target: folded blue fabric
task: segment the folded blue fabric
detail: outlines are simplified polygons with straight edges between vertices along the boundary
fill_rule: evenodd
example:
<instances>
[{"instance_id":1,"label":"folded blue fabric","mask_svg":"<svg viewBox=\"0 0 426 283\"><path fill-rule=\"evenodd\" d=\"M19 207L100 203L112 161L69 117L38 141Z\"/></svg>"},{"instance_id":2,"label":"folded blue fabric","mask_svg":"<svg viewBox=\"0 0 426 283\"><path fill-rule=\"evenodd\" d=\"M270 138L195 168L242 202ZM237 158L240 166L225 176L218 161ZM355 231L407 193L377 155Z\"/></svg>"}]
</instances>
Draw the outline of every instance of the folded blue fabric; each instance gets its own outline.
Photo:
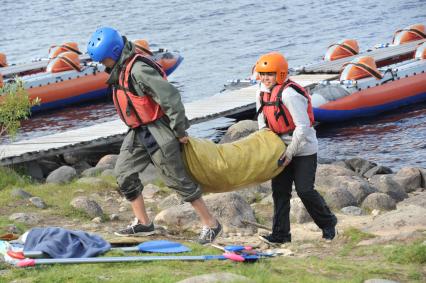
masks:
<instances>
[{"instance_id":1,"label":"folded blue fabric","mask_svg":"<svg viewBox=\"0 0 426 283\"><path fill-rule=\"evenodd\" d=\"M97 256L111 249L111 245L98 235L89 234L83 231L75 231L57 227L49 227L45 228L32 228L29 232L24 245L24 251L41 251L46 254L47 254L52 258L80 258Z\"/></svg>"}]
</instances>

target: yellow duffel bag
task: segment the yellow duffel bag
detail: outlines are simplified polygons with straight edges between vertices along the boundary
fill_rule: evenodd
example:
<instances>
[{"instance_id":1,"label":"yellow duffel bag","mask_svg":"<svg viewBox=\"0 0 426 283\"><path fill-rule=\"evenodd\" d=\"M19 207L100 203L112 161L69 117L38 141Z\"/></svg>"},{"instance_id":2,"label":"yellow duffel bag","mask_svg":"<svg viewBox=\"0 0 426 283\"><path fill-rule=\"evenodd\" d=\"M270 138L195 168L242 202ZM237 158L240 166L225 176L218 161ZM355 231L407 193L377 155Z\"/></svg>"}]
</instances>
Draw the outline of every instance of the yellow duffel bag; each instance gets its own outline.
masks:
<instances>
[{"instance_id":1,"label":"yellow duffel bag","mask_svg":"<svg viewBox=\"0 0 426 283\"><path fill-rule=\"evenodd\" d=\"M282 167L278 167L277 162L279 158L286 148L284 143L276 134L269 130L264 129L256 132L240 140L231 143L223 144L216 144L209 140L195 138L191 137L188 143L184 145L183 155L188 171L196 182L201 185L203 192L223 192L232 191L253 184L258 184L266 181L276 176L282 171Z\"/></svg>"}]
</instances>

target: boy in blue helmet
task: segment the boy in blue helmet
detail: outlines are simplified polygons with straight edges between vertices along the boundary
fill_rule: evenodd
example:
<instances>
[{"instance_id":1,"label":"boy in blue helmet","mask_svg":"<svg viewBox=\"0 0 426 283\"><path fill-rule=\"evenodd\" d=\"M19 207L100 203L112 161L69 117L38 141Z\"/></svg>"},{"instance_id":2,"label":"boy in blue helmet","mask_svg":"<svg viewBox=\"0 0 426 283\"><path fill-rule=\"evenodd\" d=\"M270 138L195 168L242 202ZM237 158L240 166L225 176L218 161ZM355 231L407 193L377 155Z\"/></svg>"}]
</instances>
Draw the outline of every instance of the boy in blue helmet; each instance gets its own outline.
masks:
<instances>
[{"instance_id":1,"label":"boy in blue helmet","mask_svg":"<svg viewBox=\"0 0 426 283\"><path fill-rule=\"evenodd\" d=\"M189 127L189 122L185 115L185 110L178 90L168 82L162 68L147 56L135 51L135 45L122 36L113 28L105 27L97 30L92 36L88 44L88 53L93 60L101 63L106 66L106 71L111 74L107 83L112 86L114 104L121 119L129 126L129 130L123 142L115 168L119 187L126 199L130 201L135 218L131 225L126 228L115 233L120 236L143 235L149 235L154 233L154 226L147 214L142 193L143 185L138 175L151 163L159 169L167 186L177 191L185 201L190 202L201 220L203 228L197 242L204 244L212 242L222 231L221 225L210 213L203 199L200 187L191 179L186 171L181 155L180 146L188 142L186 131Z\"/></svg>"}]
</instances>

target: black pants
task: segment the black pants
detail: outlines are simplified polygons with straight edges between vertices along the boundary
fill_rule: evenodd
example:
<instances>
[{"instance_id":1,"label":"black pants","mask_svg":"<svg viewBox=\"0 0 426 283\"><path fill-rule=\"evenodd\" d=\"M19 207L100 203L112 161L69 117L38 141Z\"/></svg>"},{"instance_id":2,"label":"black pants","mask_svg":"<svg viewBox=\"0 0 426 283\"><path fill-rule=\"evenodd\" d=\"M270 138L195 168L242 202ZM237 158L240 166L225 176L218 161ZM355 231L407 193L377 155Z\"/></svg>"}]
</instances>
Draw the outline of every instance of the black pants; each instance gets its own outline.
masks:
<instances>
[{"instance_id":1,"label":"black pants","mask_svg":"<svg viewBox=\"0 0 426 283\"><path fill-rule=\"evenodd\" d=\"M279 175L272 179L272 186L274 206L273 229L272 233L275 238L282 239L291 239L290 228L290 203L293 181L295 184L296 192L314 221L321 229L326 227L335 226L337 222L336 216L332 213L322 197L314 188L315 176L317 165L317 154L312 155L293 157L292 161Z\"/></svg>"}]
</instances>

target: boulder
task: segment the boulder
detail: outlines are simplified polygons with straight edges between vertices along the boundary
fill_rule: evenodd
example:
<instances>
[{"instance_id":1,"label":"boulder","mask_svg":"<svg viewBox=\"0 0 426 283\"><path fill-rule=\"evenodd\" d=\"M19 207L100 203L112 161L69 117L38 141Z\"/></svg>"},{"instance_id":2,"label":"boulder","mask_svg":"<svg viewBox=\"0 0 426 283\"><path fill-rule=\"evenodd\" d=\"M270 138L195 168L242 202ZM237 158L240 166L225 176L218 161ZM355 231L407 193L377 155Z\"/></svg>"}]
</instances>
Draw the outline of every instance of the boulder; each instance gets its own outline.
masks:
<instances>
[{"instance_id":1,"label":"boulder","mask_svg":"<svg viewBox=\"0 0 426 283\"><path fill-rule=\"evenodd\" d=\"M343 188L339 187L335 187L330 189L325 193L324 198L327 204L330 208L336 209L340 209L344 207L350 206L354 206L357 205L356 200L352 194L347 190Z\"/></svg>"},{"instance_id":2,"label":"boulder","mask_svg":"<svg viewBox=\"0 0 426 283\"><path fill-rule=\"evenodd\" d=\"M27 192L20 188L14 188L11 192L11 196L15 198L25 199L29 199L29 198L33 197L33 195Z\"/></svg>"},{"instance_id":3,"label":"boulder","mask_svg":"<svg viewBox=\"0 0 426 283\"><path fill-rule=\"evenodd\" d=\"M92 218L98 217L102 217L103 215L103 211L102 209L97 202L86 197L82 196L79 196L75 198L70 202L70 205L76 209L85 213Z\"/></svg>"},{"instance_id":4,"label":"boulder","mask_svg":"<svg viewBox=\"0 0 426 283\"><path fill-rule=\"evenodd\" d=\"M354 158L353 158L346 160L345 161L345 162L353 171L357 173L361 176L363 175L372 168L377 166L377 164L358 157Z\"/></svg>"},{"instance_id":5,"label":"boulder","mask_svg":"<svg viewBox=\"0 0 426 283\"><path fill-rule=\"evenodd\" d=\"M244 189L239 189L241 190L236 191L236 193L242 196L249 204L260 201L261 200L265 197L270 194L272 190L271 187L271 181L256 185L253 185Z\"/></svg>"},{"instance_id":6,"label":"boulder","mask_svg":"<svg viewBox=\"0 0 426 283\"><path fill-rule=\"evenodd\" d=\"M393 175L392 174L389 174L385 175L375 175L369 180L371 185L380 192L388 194L391 197L396 201L398 202L408 197L407 193L405 191L402 186L393 179Z\"/></svg>"},{"instance_id":7,"label":"boulder","mask_svg":"<svg viewBox=\"0 0 426 283\"><path fill-rule=\"evenodd\" d=\"M326 192L330 186L333 186L334 182L333 178L337 176L358 176L356 173L348 169L338 165L330 164L319 164L317 168L315 179L315 185L318 190L322 192Z\"/></svg>"},{"instance_id":8,"label":"boulder","mask_svg":"<svg viewBox=\"0 0 426 283\"><path fill-rule=\"evenodd\" d=\"M15 213L11 215L10 214L9 219L10 221L14 221L26 224L27 225L33 226L38 224L41 221L40 216L34 213Z\"/></svg>"},{"instance_id":9,"label":"boulder","mask_svg":"<svg viewBox=\"0 0 426 283\"><path fill-rule=\"evenodd\" d=\"M249 135L254 132L258 131L258 123L257 121L249 120L243 120L238 122L230 127L229 127L227 131L219 143L229 143L240 139Z\"/></svg>"},{"instance_id":10,"label":"boulder","mask_svg":"<svg viewBox=\"0 0 426 283\"><path fill-rule=\"evenodd\" d=\"M341 210L342 213L346 215L359 216L363 214L362 209L356 206L349 206L347 207L343 207Z\"/></svg>"},{"instance_id":11,"label":"boulder","mask_svg":"<svg viewBox=\"0 0 426 283\"><path fill-rule=\"evenodd\" d=\"M426 230L426 208L415 205L407 205L377 216L370 224L366 226L365 231L371 233L378 235L391 235L409 232L420 231Z\"/></svg>"},{"instance_id":12,"label":"boulder","mask_svg":"<svg viewBox=\"0 0 426 283\"><path fill-rule=\"evenodd\" d=\"M295 222L300 224L309 222L313 221L311 217L305 207L300 198L292 198L290 201L290 216L291 220Z\"/></svg>"},{"instance_id":13,"label":"boulder","mask_svg":"<svg viewBox=\"0 0 426 283\"><path fill-rule=\"evenodd\" d=\"M416 192L411 194L410 193L409 197L398 203L398 206L399 208L404 206L413 205L421 207L426 208L426 192Z\"/></svg>"},{"instance_id":14,"label":"boulder","mask_svg":"<svg viewBox=\"0 0 426 283\"><path fill-rule=\"evenodd\" d=\"M422 168L419 168L419 170L421 174L421 186L422 188L426 188L426 169Z\"/></svg>"},{"instance_id":15,"label":"boulder","mask_svg":"<svg viewBox=\"0 0 426 283\"><path fill-rule=\"evenodd\" d=\"M391 168L384 166L379 165L372 168L363 174L363 178L364 177L368 179L375 175L380 174L392 174L393 172Z\"/></svg>"},{"instance_id":16,"label":"boulder","mask_svg":"<svg viewBox=\"0 0 426 283\"><path fill-rule=\"evenodd\" d=\"M158 203L158 208L162 210L164 210L174 206L176 206L184 204L180 196L179 196L175 193L173 193L163 199Z\"/></svg>"},{"instance_id":17,"label":"boulder","mask_svg":"<svg viewBox=\"0 0 426 283\"><path fill-rule=\"evenodd\" d=\"M87 177L94 177L99 175L105 170L111 169L106 166L104 167L92 167L85 170L81 173L82 176Z\"/></svg>"},{"instance_id":18,"label":"boulder","mask_svg":"<svg viewBox=\"0 0 426 283\"><path fill-rule=\"evenodd\" d=\"M72 167L64 165L65 166L62 166L50 173L46 179L46 183L64 184L69 182L74 178L78 175L77 174L76 170Z\"/></svg>"},{"instance_id":19,"label":"boulder","mask_svg":"<svg viewBox=\"0 0 426 283\"><path fill-rule=\"evenodd\" d=\"M98 161L98 162L95 167L100 167L110 169L114 169L116 163L118 158L118 155L116 154L109 154L104 156Z\"/></svg>"},{"instance_id":20,"label":"boulder","mask_svg":"<svg viewBox=\"0 0 426 283\"><path fill-rule=\"evenodd\" d=\"M244 220L255 222L254 212L248 203L238 194L233 192L229 193L225 193L213 194L203 197L210 211L218 218L222 225L225 232L230 232L235 231L238 229L249 229L253 232L253 227L247 227L247 225L241 222ZM161 211L155 218L155 223L166 226L171 231L175 231L186 230L198 233L202 225L190 203L185 203L185 204L168 208L168 209Z\"/></svg>"},{"instance_id":21,"label":"boulder","mask_svg":"<svg viewBox=\"0 0 426 283\"><path fill-rule=\"evenodd\" d=\"M411 192L421 187L422 181L422 176L420 170L417 168L409 167L405 167L401 169L394 175L394 180L402 186L407 193Z\"/></svg>"},{"instance_id":22,"label":"boulder","mask_svg":"<svg viewBox=\"0 0 426 283\"><path fill-rule=\"evenodd\" d=\"M388 195L383 193L372 193L364 200L361 207L364 209L369 210L371 211L375 209L387 211L391 210L396 209L396 204L394 200Z\"/></svg>"}]
</instances>

